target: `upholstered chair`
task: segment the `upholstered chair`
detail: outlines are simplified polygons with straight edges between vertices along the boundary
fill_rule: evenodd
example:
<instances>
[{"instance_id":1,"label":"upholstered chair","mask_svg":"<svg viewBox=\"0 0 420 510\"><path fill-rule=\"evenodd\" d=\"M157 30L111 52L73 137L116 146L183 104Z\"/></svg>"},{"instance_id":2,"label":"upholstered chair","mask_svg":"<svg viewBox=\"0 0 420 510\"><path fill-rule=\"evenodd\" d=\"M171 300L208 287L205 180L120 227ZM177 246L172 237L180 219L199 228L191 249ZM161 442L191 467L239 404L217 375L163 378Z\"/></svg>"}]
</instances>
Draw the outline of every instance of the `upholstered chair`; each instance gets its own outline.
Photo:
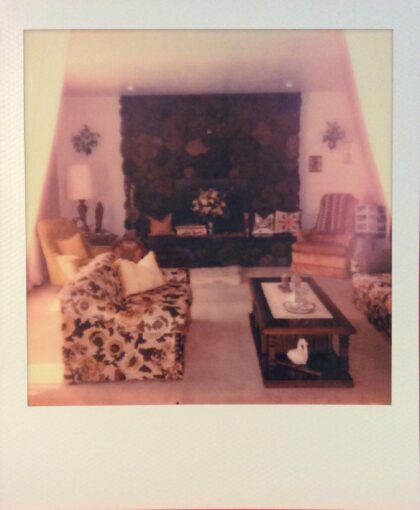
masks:
<instances>
[{"instance_id":1,"label":"upholstered chair","mask_svg":"<svg viewBox=\"0 0 420 510\"><path fill-rule=\"evenodd\" d=\"M86 264L97 255L110 250L110 246L91 246L86 240L80 229L71 221L67 219L58 217L40 220L37 225L37 232L45 259L49 276L50 283L53 285L63 285L72 280L82 266Z\"/></svg>"},{"instance_id":2,"label":"upholstered chair","mask_svg":"<svg viewBox=\"0 0 420 510\"><path fill-rule=\"evenodd\" d=\"M301 231L297 241L292 246L292 270L305 274L325 276L344 279L350 277L350 262L353 250L354 240L354 212L357 201L351 194L327 194L322 197L316 224L311 230Z\"/></svg>"}]
</instances>

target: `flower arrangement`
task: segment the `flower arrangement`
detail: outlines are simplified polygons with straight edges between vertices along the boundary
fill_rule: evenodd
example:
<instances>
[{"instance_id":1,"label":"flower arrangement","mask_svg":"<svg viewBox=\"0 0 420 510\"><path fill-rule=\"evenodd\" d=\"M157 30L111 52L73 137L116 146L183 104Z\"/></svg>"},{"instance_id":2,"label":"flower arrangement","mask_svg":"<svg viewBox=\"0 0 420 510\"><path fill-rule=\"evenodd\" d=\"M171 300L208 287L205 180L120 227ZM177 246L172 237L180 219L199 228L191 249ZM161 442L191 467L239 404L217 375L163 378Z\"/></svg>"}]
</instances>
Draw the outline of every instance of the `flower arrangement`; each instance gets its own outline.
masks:
<instances>
[{"instance_id":1,"label":"flower arrangement","mask_svg":"<svg viewBox=\"0 0 420 510\"><path fill-rule=\"evenodd\" d=\"M100 138L100 133L92 132L86 124L83 128L77 135L72 136L72 142L74 149L78 152L84 153L88 156L92 153L93 149L97 146Z\"/></svg>"},{"instance_id":2,"label":"flower arrangement","mask_svg":"<svg viewBox=\"0 0 420 510\"><path fill-rule=\"evenodd\" d=\"M218 190L212 189L206 190L200 190L199 196L193 200L192 205L192 210L204 216L208 216L214 218L218 216L223 216L226 210L226 203L221 194Z\"/></svg>"},{"instance_id":3,"label":"flower arrangement","mask_svg":"<svg viewBox=\"0 0 420 510\"><path fill-rule=\"evenodd\" d=\"M327 121L327 129L323 136L323 142L327 142L329 148L331 149L335 148L337 141L345 137L345 131L341 128L337 122L331 122Z\"/></svg>"}]
</instances>

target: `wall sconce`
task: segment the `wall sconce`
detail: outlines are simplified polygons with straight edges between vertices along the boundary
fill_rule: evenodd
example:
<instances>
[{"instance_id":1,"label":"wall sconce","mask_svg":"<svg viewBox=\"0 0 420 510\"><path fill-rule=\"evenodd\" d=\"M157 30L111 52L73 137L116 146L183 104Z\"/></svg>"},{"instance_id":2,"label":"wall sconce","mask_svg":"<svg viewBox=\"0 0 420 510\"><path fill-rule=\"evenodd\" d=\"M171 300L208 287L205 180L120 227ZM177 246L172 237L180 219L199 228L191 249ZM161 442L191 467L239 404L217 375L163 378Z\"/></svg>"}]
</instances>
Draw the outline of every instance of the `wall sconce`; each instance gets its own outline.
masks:
<instances>
[{"instance_id":1,"label":"wall sconce","mask_svg":"<svg viewBox=\"0 0 420 510\"><path fill-rule=\"evenodd\" d=\"M343 160L344 164L351 164L352 162L352 153L353 145L351 141L346 139L343 143Z\"/></svg>"},{"instance_id":2,"label":"wall sconce","mask_svg":"<svg viewBox=\"0 0 420 510\"><path fill-rule=\"evenodd\" d=\"M345 131L341 128L337 122L331 122L327 121L327 129L323 135L322 141L327 143L328 147L331 149L335 148L338 140L343 139L345 135Z\"/></svg>"}]
</instances>

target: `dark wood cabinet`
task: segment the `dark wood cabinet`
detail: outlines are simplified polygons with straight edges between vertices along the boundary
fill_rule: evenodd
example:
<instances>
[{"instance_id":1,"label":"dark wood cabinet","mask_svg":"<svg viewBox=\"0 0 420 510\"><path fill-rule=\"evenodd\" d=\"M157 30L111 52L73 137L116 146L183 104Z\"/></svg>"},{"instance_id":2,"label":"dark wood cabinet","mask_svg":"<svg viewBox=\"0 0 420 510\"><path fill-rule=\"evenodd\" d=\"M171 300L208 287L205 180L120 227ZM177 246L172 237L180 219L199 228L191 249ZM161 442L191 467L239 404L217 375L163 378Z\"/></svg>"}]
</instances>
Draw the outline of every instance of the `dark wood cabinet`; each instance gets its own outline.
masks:
<instances>
[{"instance_id":1,"label":"dark wood cabinet","mask_svg":"<svg viewBox=\"0 0 420 510\"><path fill-rule=\"evenodd\" d=\"M112 246L116 240L118 236L110 232L106 231L98 232L90 231L84 233L86 239L91 245L96 246Z\"/></svg>"}]
</instances>

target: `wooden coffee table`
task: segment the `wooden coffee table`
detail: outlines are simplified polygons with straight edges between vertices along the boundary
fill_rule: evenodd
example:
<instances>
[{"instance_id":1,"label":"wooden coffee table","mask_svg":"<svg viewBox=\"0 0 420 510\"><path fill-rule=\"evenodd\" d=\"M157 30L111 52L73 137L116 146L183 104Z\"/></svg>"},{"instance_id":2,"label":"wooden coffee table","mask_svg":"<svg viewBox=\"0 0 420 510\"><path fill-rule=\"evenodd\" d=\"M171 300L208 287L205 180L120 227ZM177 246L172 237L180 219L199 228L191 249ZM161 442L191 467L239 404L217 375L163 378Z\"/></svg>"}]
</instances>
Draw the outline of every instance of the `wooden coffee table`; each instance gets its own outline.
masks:
<instances>
[{"instance_id":1,"label":"wooden coffee table","mask_svg":"<svg viewBox=\"0 0 420 510\"><path fill-rule=\"evenodd\" d=\"M318 301L318 308L323 308L326 318L315 318L317 313L300 315L295 318L290 314L285 313L286 318L279 318L278 310L276 317L271 308L266 295L263 290L264 282L271 282L277 285L282 281L278 278L250 278L250 284L253 297L253 311L250 316L256 349L265 387L306 387L353 386L353 381L349 371L349 337L357 331L332 301L311 277L304 277L303 280L309 287ZM309 345L309 355L308 362L304 365L295 365L289 361L286 354L289 349L295 348L300 337L305 338ZM338 340L338 354L334 349L335 338ZM278 293L282 292L278 287Z\"/></svg>"}]
</instances>

